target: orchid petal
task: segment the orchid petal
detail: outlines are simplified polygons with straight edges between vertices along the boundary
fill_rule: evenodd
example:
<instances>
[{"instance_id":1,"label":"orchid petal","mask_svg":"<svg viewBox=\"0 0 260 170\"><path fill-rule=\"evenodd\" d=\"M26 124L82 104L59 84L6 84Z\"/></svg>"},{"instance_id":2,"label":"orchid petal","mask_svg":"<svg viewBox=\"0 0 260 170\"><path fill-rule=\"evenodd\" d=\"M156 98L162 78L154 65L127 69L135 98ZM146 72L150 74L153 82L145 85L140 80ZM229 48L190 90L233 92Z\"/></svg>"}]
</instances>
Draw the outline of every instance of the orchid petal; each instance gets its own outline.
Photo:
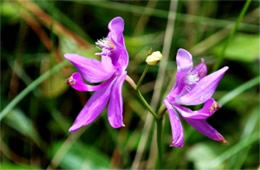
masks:
<instances>
[{"instance_id":1,"label":"orchid petal","mask_svg":"<svg viewBox=\"0 0 260 170\"><path fill-rule=\"evenodd\" d=\"M93 94L79 114L76 119L72 126L69 130L69 132L74 132L76 131L83 126L85 126L91 123L98 117L105 107L107 103L111 92L111 88L113 84L114 81L111 82L111 83L104 87L98 90Z\"/></svg>"},{"instance_id":2,"label":"orchid petal","mask_svg":"<svg viewBox=\"0 0 260 170\"><path fill-rule=\"evenodd\" d=\"M108 118L110 125L114 128L119 128L123 126L124 126L123 119L123 106L122 91L122 87L123 83L125 80L126 76L126 72L123 73L123 74L118 77L114 84L114 85L111 90L111 94L108 107Z\"/></svg>"},{"instance_id":3,"label":"orchid petal","mask_svg":"<svg viewBox=\"0 0 260 170\"><path fill-rule=\"evenodd\" d=\"M201 79L206 76L207 72L207 67L205 63L204 59L201 59L201 63L195 66L191 71L192 74L196 74L199 78L200 79Z\"/></svg>"},{"instance_id":4,"label":"orchid petal","mask_svg":"<svg viewBox=\"0 0 260 170\"><path fill-rule=\"evenodd\" d=\"M175 109L185 118L200 119L205 119L209 117L213 114L216 113L214 112L220 108L216 101L212 98L209 99L209 100L205 102L203 108L199 110L195 111L193 111L188 108L178 105L174 105Z\"/></svg>"},{"instance_id":5,"label":"orchid petal","mask_svg":"<svg viewBox=\"0 0 260 170\"><path fill-rule=\"evenodd\" d=\"M67 79L67 83L73 88L78 91L95 91L108 85L113 79L113 77L112 77L104 82L105 83L102 83L98 85L89 85L84 82L82 78L82 77L79 72L75 72L77 73L73 73L71 77Z\"/></svg>"},{"instance_id":6,"label":"orchid petal","mask_svg":"<svg viewBox=\"0 0 260 170\"><path fill-rule=\"evenodd\" d=\"M193 65L192 59L192 55L187 51L184 49L179 49L177 53L176 61L177 63L177 79L179 79L183 77L186 73L192 69Z\"/></svg>"},{"instance_id":7,"label":"orchid petal","mask_svg":"<svg viewBox=\"0 0 260 170\"><path fill-rule=\"evenodd\" d=\"M203 103L209 99L213 94L214 93L219 82L222 78L224 74L228 69L228 67L226 66L219 70L215 72L214 72L207 76L201 79L197 84L192 90L176 99L176 103L184 105L198 105Z\"/></svg>"},{"instance_id":8,"label":"orchid petal","mask_svg":"<svg viewBox=\"0 0 260 170\"><path fill-rule=\"evenodd\" d=\"M229 143L226 140L218 131L208 124L206 120L200 119L192 119L184 118L190 125L194 127L197 131L211 139L224 143Z\"/></svg>"},{"instance_id":9,"label":"orchid petal","mask_svg":"<svg viewBox=\"0 0 260 170\"><path fill-rule=\"evenodd\" d=\"M112 41L115 46L115 49L111 51L110 57L111 57L113 64L114 65L118 67L118 68L125 69L128 64L129 57L125 45L123 33L124 29L124 20L120 17L115 17L115 18L111 20L108 26L108 27L110 31L108 35L108 39Z\"/></svg>"},{"instance_id":10,"label":"orchid petal","mask_svg":"<svg viewBox=\"0 0 260 170\"><path fill-rule=\"evenodd\" d=\"M184 143L184 137L183 128L180 120L178 115L170 103L166 100L164 100L164 103L169 113L169 117L172 131L172 142L170 146L175 147L183 147Z\"/></svg>"},{"instance_id":11,"label":"orchid petal","mask_svg":"<svg viewBox=\"0 0 260 170\"><path fill-rule=\"evenodd\" d=\"M108 70L113 70L114 68L114 64L113 66L112 61L110 57L108 56L101 56L101 62L103 66L104 67Z\"/></svg>"},{"instance_id":12,"label":"orchid petal","mask_svg":"<svg viewBox=\"0 0 260 170\"><path fill-rule=\"evenodd\" d=\"M176 82L174 86L169 94L169 98L175 98L172 96L176 96L181 93L185 85L184 84L184 79L186 75L192 68L193 67L192 56L189 52L184 49L179 49L177 53L176 59L177 67Z\"/></svg>"},{"instance_id":13,"label":"orchid petal","mask_svg":"<svg viewBox=\"0 0 260 170\"><path fill-rule=\"evenodd\" d=\"M123 44L124 45L123 33L124 29L124 22L123 18L119 17L116 17L114 18L109 22L108 27L110 31L109 36L115 43Z\"/></svg>"},{"instance_id":14,"label":"orchid petal","mask_svg":"<svg viewBox=\"0 0 260 170\"><path fill-rule=\"evenodd\" d=\"M64 57L68 60L78 69L81 74L88 82L95 83L106 80L111 77L114 73L114 70L110 70L105 67L100 61L94 59L90 59L85 57L83 57L77 54L65 54Z\"/></svg>"}]
</instances>

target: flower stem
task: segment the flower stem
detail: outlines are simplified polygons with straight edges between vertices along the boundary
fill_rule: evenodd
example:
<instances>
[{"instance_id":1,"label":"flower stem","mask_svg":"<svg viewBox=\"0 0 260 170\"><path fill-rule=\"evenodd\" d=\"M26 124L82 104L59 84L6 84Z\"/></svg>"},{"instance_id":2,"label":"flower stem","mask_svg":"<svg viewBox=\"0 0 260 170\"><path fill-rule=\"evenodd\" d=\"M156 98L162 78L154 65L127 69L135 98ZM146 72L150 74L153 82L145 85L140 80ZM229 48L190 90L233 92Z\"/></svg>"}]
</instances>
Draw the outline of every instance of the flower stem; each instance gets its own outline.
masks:
<instances>
[{"instance_id":1,"label":"flower stem","mask_svg":"<svg viewBox=\"0 0 260 170\"><path fill-rule=\"evenodd\" d=\"M166 112L166 108L164 104L160 106L158 113L158 119L162 119L165 112Z\"/></svg>"},{"instance_id":2,"label":"flower stem","mask_svg":"<svg viewBox=\"0 0 260 170\"><path fill-rule=\"evenodd\" d=\"M14 107L28 94L39 85L48 78L52 75L57 72L62 68L68 64L68 63L65 59L64 61L60 63L54 67L43 74L34 81L28 86L12 100L1 112L0 115L0 122L13 108Z\"/></svg>"},{"instance_id":3,"label":"flower stem","mask_svg":"<svg viewBox=\"0 0 260 170\"><path fill-rule=\"evenodd\" d=\"M137 86L130 76L128 76L127 75L126 80L131 87L137 91L139 99L140 99L143 104L153 116L156 119L158 119L158 115L155 112L151 107L147 101L146 101L141 92L139 89L140 86L149 68L149 65L146 65L146 66L137 84Z\"/></svg>"},{"instance_id":4,"label":"flower stem","mask_svg":"<svg viewBox=\"0 0 260 170\"><path fill-rule=\"evenodd\" d=\"M156 123L157 125L157 139L158 155L158 169L161 169L162 167L163 149L162 151L162 120L164 119L157 119Z\"/></svg>"},{"instance_id":5,"label":"flower stem","mask_svg":"<svg viewBox=\"0 0 260 170\"><path fill-rule=\"evenodd\" d=\"M140 91L140 90L137 89L138 96L144 105L146 107L156 120L158 119L158 115L156 114L148 103L145 99Z\"/></svg>"},{"instance_id":6,"label":"flower stem","mask_svg":"<svg viewBox=\"0 0 260 170\"><path fill-rule=\"evenodd\" d=\"M147 72L149 68L149 65L146 65L146 66L137 84L136 89L138 90Z\"/></svg>"},{"instance_id":7,"label":"flower stem","mask_svg":"<svg viewBox=\"0 0 260 170\"><path fill-rule=\"evenodd\" d=\"M142 94L140 90L139 89L140 86L149 68L149 65L146 65L146 66L136 86L134 82L128 75L126 79L126 80L131 86L132 87L136 90L141 101L148 110L153 116L156 121L157 127L157 137L158 155L158 167L159 169L162 168L162 160L163 156L162 143L162 126L163 116L166 110L165 106L163 104L160 108L158 113L157 115L145 99Z\"/></svg>"}]
</instances>

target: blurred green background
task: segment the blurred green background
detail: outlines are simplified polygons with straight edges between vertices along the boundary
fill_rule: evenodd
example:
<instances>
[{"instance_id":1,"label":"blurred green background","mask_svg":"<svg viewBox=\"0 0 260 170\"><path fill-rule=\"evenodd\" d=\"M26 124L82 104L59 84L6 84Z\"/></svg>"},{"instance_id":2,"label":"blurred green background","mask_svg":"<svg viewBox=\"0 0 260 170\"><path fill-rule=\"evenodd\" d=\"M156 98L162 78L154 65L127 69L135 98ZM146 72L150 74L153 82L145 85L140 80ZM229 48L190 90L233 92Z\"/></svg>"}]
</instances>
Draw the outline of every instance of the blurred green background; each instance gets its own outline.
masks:
<instances>
[{"instance_id":1,"label":"blurred green background","mask_svg":"<svg viewBox=\"0 0 260 170\"><path fill-rule=\"evenodd\" d=\"M166 72L160 95L157 100L161 101L174 83L176 67L175 59L177 48L185 48L192 53L195 64L199 63L201 57L205 59L209 72L213 72L213 68L224 56L221 66L228 65L229 70L221 81L214 96L224 106L208 120L230 143L227 145L210 140L196 131L183 121L185 136L185 144L183 148L170 148L171 133L168 115L165 116L163 137L164 151L164 168L171 169L255 169L259 168L259 63L260 46L259 29L260 14L259 1L251 1L237 30L230 35L246 1L219 1L215 0L165 1L156 0L144 1L139 0L131 1L90 1L76 0L72 1L16 0L2 0L0 5L1 17L1 111L5 110L7 105L20 94L21 98L17 105L11 106L5 117L1 115L0 146L1 169L37 169L55 168L70 169L145 168L154 168L157 157L156 145L154 141L155 131L153 122L147 119L147 113L134 91L126 82L123 87L124 105L124 118L125 128L113 129L108 124L106 111L92 124L73 134L68 134L68 129L92 93L77 92L67 86L66 80L75 69L72 65L65 62L56 70L49 70L64 60L63 53L76 53L89 57L97 57L93 54L99 50L95 46L95 41L106 36L108 32L107 25L114 16L122 16L125 21L125 36L126 46L130 56L130 62L127 70L129 75L137 82L145 66L145 59L150 49L162 51L168 56L167 66L162 69ZM154 66L149 71L140 89L149 102L152 97L159 66ZM48 75L41 82L37 82L43 75L49 69ZM28 95L21 95L22 90L29 87ZM172 18L168 19L170 5L172 5ZM168 22L168 30L173 31L173 35L166 32ZM150 121L150 129L143 126ZM40 85L28 87L32 83ZM164 47L169 46L168 50Z\"/></svg>"}]
</instances>

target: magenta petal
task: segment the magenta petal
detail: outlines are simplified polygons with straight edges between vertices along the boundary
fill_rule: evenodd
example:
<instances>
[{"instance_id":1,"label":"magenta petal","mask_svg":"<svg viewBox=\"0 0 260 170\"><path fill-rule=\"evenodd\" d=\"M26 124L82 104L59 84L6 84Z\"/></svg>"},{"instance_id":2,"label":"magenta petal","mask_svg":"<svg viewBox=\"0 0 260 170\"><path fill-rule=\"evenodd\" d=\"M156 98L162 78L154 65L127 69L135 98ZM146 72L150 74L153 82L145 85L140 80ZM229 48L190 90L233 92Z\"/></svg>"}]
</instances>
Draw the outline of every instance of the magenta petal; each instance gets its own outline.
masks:
<instances>
[{"instance_id":1,"label":"magenta petal","mask_svg":"<svg viewBox=\"0 0 260 170\"><path fill-rule=\"evenodd\" d=\"M176 61L177 63L177 76L182 76L186 74L186 73L192 69L193 65L192 59L192 55L187 51L184 49L179 49L177 53ZM179 77L178 77L176 78L181 78Z\"/></svg>"},{"instance_id":2,"label":"magenta petal","mask_svg":"<svg viewBox=\"0 0 260 170\"><path fill-rule=\"evenodd\" d=\"M115 18L111 20L108 26L108 27L110 31L107 37L112 41L115 46L115 49L111 51L111 55L110 56L112 60L114 66L115 66L123 70L127 67L129 58L128 53L125 46L124 38L123 34L124 28L124 20L120 17L115 17Z\"/></svg>"},{"instance_id":3,"label":"magenta petal","mask_svg":"<svg viewBox=\"0 0 260 170\"><path fill-rule=\"evenodd\" d=\"M209 117L213 114L215 113L215 111L219 109L219 106L216 101L212 98L209 99L209 100L205 102L203 108L199 110L195 111L192 111L191 109L178 105L174 105L175 109L184 117L186 118L199 119L205 119Z\"/></svg>"},{"instance_id":4,"label":"magenta petal","mask_svg":"<svg viewBox=\"0 0 260 170\"><path fill-rule=\"evenodd\" d=\"M204 135L216 141L222 142L224 143L228 143L222 135L216 130L211 126L208 124L206 120L198 119L192 119L184 118L185 120L199 132Z\"/></svg>"},{"instance_id":5,"label":"magenta petal","mask_svg":"<svg viewBox=\"0 0 260 170\"><path fill-rule=\"evenodd\" d=\"M215 72L214 72L200 80L192 90L188 93L176 99L176 103L184 105L198 105L203 103L209 99L214 93L219 82L222 78L224 74L228 69L228 67L226 66L219 70Z\"/></svg>"},{"instance_id":6,"label":"magenta petal","mask_svg":"<svg viewBox=\"0 0 260 170\"><path fill-rule=\"evenodd\" d=\"M100 114L104 109L108 101L110 95L111 89L112 86L114 81L111 82L111 83L104 87L98 90L93 94L79 114L76 119L72 126L69 130L69 132L74 132L76 131L83 126L85 126L93 122Z\"/></svg>"},{"instance_id":7,"label":"magenta petal","mask_svg":"<svg viewBox=\"0 0 260 170\"><path fill-rule=\"evenodd\" d=\"M90 59L85 57L83 57L77 54L65 54L64 57L68 60L78 69L81 74L88 82L95 83L106 80L112 76L114 72L114 70L110 70L103 65L100 61L94 59Z\"/></svg>"},{"instance_id":8,"label":"magenta petal","mask_svg":"<svg viewBox=\"0 0 260 170\"><path fill-rule=\"evenodd\" d=\"M201 63L195 66L191 71L192 74L197 74L197 76L201 79L206 76L207 72L207 67L205 63L204 59L201 59Z\"/></svg>"},{"instance_id":9,"label":"magenta petal","mask_svg":"<svg viewBox=\"0 0 260 170\"><path fill-rule=\"evenodd\" d=\"M124 126L123 119L123 106L122 91L122 87L123 83L125 80L126 76L126 72L123 73L123 74L119 76L114 84L113 88L112 86L111 94L109 102L108 111L108 118L110 125L114 128L119 128L123 126Z\"/></svg>"},{"instance_id":10,"label":"magenta petal","mask_svg":"<svg viewBox=\"0 0 260 170\"><path fill-rule=\"evenodd\" d=\"M113 66L112 61L110 57L108 56L101 56L101 62L103 66L104 67L108 70L114 70L114 64Z\"/></svg>"},{"instance_id":11,"label":"magenta petal","mask_svg":"<svg viewBox=\"0 0 260 170\"><path fill-rule=\"evenodd\" d=\"M84 82L81 75L79 74L81 73L75 72L77 73L73 73L71 77L67 79L68 84L73 88L78 91L95 91L108 85L113 79L113 77L112 77L104 82L105 83L102 83L98 85L89 85Z\"/></svg>"},{"instance_id":12,"label":"magenta petal","mask_svg":"<svg viewBox=\"0 0 260 170\"><path fill-rule=\"evenodd\" d=\"M184 137L183 128L180 120L179 117L174 109L170 103L166 100L164 100L164 103L169 113L169 117L172 131L172 142L170 146L175 147L183 147L184 143Z\"/></svg>"},{"instance_id":13,"label":"magenta petal","mask_svg":"<svg viewBox=\"0 0 260 170\"><path fill-rule=\"evenodd\" d=\"M116 17L114 18L109 22L108 27L110 31L109 35L111 39L117 43L122 44L124 44L123 37L124 26L124 22L123 18L119 17Z\"/></svg>"},{"instance_id":14,"label":"magenta petal","mask_svg":"<svg viewBox=\"0 0 260 170\"><path fill-rule=\"evenodd\" d=\"M169 99L174 100L176 95L177 96L182 92L185 85L184 84L184 80L186 75L192 68L193 67L192 56L189 52L184 49L179 49L177 53L176 59L177 65L176 82L174 86L170 92L168 96Z\"/></svg>"},{"instance_id":15,"label":"magenta petal","mask_svg":"<svg viewBox=\"0 0 260 170\"><path fill-rule=\"evenodd\" d=\"M121 32L123 32L124 28L124 21L122 17L116 17L114 18L109 22L108 27L110 31Z\"/></svg>"}]
</instances>

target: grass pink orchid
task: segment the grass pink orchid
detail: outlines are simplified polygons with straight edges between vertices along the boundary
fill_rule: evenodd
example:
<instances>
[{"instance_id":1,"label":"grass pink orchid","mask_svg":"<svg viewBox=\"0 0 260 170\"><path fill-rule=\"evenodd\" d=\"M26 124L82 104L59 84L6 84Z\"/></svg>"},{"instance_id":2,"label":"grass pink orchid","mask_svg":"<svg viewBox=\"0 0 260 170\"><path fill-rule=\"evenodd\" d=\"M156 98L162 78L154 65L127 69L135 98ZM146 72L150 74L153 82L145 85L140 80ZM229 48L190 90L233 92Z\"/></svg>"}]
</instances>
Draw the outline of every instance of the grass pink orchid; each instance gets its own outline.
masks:
<instances>
[{"instance_id":1,"label":"grass pink orchid","mask_svg":"<svg viewBox=\"0 0 260 170\"><path fill-rule=\"evenodd\" d=\"M101 56L101 61L95 59L91 59L81 56L77 54L64 54L65 58L71 62L78 70L80 72L73 73L71 77L67 80L69 85L73 88L78 91L95 91L77 117L71 128L70 127L69 132L74 132L83 126L85 126L93 122L101 113L105 108L108 104L108 118L110 125L114 128L119 128L124 126L123 119L123 111L122 86L127 74L125 70L128 64L128 53L126 49L123 35L124 27L124 20L120 17L115 17L110 21L108 26L109 32L106 38L99 40L96 44L102 48L101 53L97 53L97 55ZM83 79L90 83L101 83L97 85L90 85L85 83Z\"/></svg>"},{"instance_id":2,"label":"grass pink orchid","mask_svg":"<svg viewBox=\"0 0 260 170\"><path fill-rule=\"evenodd\" d=\"M214 140L219 141L225 143L227 142L223 136L215 129L207 123L206 119L216 112L220 107L216 101L212 97L216 89L218 84L222 78L224 74L228 69L228 66L224 67L217 71L207 75L207 66L202 58L201 63L194 67L193 68L192 56L189 52L183 49L179 49L176 56L177 67L176 82L174 86L164 101L164 105L165 105L169 113L169 117L171 125L172 131L172 141L171 146L176 147L182 147L184 144L184 135L182 125L179 116L180 115L194 128L202 134ZM198 105L200 104L204 104L200 110L194 111L190 109L185 107L185 105Z\"/></svg>"}]
</instances>

